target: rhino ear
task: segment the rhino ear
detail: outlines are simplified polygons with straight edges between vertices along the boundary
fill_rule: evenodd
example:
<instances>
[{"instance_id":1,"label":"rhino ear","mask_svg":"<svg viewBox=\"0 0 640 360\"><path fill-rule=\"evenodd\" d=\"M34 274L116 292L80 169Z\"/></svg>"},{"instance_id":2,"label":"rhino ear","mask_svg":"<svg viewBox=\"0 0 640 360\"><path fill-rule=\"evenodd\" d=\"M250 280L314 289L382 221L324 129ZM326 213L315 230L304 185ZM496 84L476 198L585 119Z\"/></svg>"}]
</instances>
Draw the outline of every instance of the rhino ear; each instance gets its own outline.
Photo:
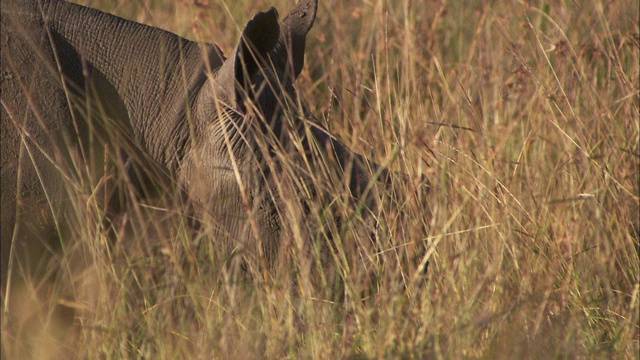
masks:
<instances>
[{"instance_id":1,"label":"rhino ear","mask_svg":"<svg viewBox=\"0 0 640 360\"><path fill-rule=\"evenodd\" d=\"M215 75L218 93L228 100L230 100L230 104L239 108L243 108L243 100L252 92L252 83L260 69L266 66L270 54L277 44L280 37L280 27L278 21L278 14L276 8L272 8L267 11L258 13L248 22L242 32L239 42L230 58L226 60L220 69Z\"/></svg>"},{"instance_id":2,"label":"rhino ear","mask_svg":"<svg viewBox=\"0 0 640 360\"><path fill-rule=\"evenodd\" d=\"M280 35L280 27L278 21L278 13L276 9L272 7L268 11L257 13L246 25L242 32L241 38L233 54L233 70L235 80L246 93L250 91L251 83L262 66L268 61L269 53L273 50L277 43Z\"/></svg>"},{"instance_id":3,"label":"rhino ear","mask_svg":"<svg viewBox=\"0 0 640 360\"><path fill-rule=\"evenodd\" d=\"M281 71L295 80L300 73L304 64L304 56L306 37L315 20L318 2L317 0L299 0L295 7L291 11L283 20L283 26L278 43L272 54L272 58L275 64L281 67Z\"/></svg>"}]
</instances>

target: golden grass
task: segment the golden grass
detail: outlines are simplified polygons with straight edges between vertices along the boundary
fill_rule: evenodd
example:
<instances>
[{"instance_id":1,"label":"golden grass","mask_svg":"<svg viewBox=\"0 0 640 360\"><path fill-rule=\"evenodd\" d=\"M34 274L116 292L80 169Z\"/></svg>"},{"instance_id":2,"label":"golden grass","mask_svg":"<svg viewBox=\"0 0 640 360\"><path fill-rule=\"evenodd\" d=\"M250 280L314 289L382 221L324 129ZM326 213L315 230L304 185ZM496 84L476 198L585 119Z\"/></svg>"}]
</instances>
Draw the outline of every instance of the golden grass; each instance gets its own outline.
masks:
<instances>
[{"instance_id":1,"label":"golden grass","mask_svg":"<svg viewBox=\"0 0 640 360\"><path fill-rule=\"evenodd\" d=\"M323 234L293 236L284 256L298 261L297 267L243 279L215 262L212 247L194 240L184 224L157 225L165 213L138 204L139 227L120 237L114 249L104 246L107 234L91 223L78 230L81 239L72 245L90 266L81 275L68 271L74 294L51 288L49 300L30 305L52 310L58 302L76 308L77 326L60 334L51 310L37 320L54 330L35 333L26 327L8 335L3 321L3 349L14 357L73 356L95 358L425 358L560 358L593 357L635 358L640 350L638 294L640 286L639 135L640 37L638 5L632 1L466 2L387 0L360 2L321 0L316 22L308 37L305 69L296 86L320 121L349 147L378 162L410 175L427 174L433 188L428 197L410 196L404 203L392 202L379 217L381 225L375 229L378 246L353 246L363 219L356 216L351 225L328 224L341 234L332 255L343 281L337 284L332 274L311 275L315 257L307 258L300 242L323 241ZM257 11L275 5L283 17L294 1L246 0L231 2L224 0L161 2L111 2L102 0L82 3L193 38L215 42L229 55L244 23ZM24 294L24 305L33 300L37 281ZM332 301L334 287L346 288L344 298ZM419 276L419 262L429 260L427 275ZM337 201L339 211L354 215L348 204ZM376 258L370 262L346 261L364 255ZM307 224L292 224L292 228L307 229Z\"/></svg>"}]
</instances>

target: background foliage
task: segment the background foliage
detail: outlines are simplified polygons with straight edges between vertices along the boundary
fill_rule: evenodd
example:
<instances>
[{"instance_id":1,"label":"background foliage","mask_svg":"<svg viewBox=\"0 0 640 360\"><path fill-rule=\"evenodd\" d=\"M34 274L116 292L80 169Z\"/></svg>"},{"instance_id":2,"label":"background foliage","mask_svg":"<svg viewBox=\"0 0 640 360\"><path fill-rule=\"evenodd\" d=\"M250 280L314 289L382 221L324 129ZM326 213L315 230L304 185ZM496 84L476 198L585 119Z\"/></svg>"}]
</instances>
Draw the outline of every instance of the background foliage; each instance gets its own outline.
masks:
<instances>
[{"instance_id":1,"label":"background foliage","mask_svg":"<svg viewBox=\"0 0 640 360\"><path fill-rule=\"evenodd\" d=\"M431 181L431 194L391 206L376 229L385 259L375 270L377 285L367 288L367 270L339 267L347 294L337 301L328 297L330 281L313 282L301 271L292 282L283 274L236 282L233 274L207 261L208 253L190 253L194 241L180 225L175 232L137 233L137 238L163 238L150 248L146 242L120 239L120 250L105 250L105 233L95 224L85 224L75 245L91 265L90 275L70 275L73 297L63 285L47 289L46 301L34 294L41 283L27 285L17 331L3 335L3 349L13 357L41 358L73 355L105 358L210 358L277 358L412 357L461 358L636 357L640 349L638 319L640 232L639 191L639 91L640 35L637 1L509 1L321 0L315 25L308 36L306 63L296 87L320 122L352 149L413 178L425 173ZM282 17L293 4L293 0L86 1L81 3L192 38L215 43L230 55L243 24L257 11L276 5ZM76 326L62 331L53 309L60 304L76 310ZM402 267L396 247L421 248L414 262ZM426 275L417 274L422 260L430 261ZM356 235L344 234L342 241L356 241ZM67 264L66 252L57 261Z\"/></svg>"}]
</instances>

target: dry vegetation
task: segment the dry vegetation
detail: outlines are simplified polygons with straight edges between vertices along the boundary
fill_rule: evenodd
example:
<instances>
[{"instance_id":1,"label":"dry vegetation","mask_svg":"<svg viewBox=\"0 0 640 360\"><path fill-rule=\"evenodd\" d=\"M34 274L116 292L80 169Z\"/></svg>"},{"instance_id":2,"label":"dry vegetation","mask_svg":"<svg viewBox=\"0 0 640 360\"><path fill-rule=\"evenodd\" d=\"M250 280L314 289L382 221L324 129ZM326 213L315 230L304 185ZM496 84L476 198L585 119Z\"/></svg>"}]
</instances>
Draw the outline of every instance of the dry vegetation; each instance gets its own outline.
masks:
<instances>
[{"instance_id":1,"label":"dry vegetation","mask_svg":"<svg viewBox=\"0 0 640 360\"><path fill-rule=\"evenodd\" d=\"M172 231L154 230L160 219L140 203L133 213L147 223L145 232L123 231L113 247L105 246L110 235L96 221L81 221L62 255L52 261L68 270L79 253L90 271L63 271L55 285L32 282L23 293L23 317L9 328L3 316L3 349L11 358L68 355L93 358L381 358L552 358L635 358L640 350L639 309L639 89L640 37L637 1L470 1L466 2L391 0L359 1L321 0L316 23L308 37L305 69L296 86L320 121L354 150L409 175L428 174L432 187L430 195L412 195L402 202L391 202L379 216L375 247L366 244L355 229L363 226L357 212L337 200L332 210L345 213L352 221L335 226L333 257L338 275L308 270L318 259L301 256L300 242L324 242L325 235L295 232L283 255L301 263L282 267L274 274L255 274L249 280L215 263L204 238L192 238L184 226L171 226ZM93 0L82 3L192 38L216 43L229 55L241 28L254 12L276 6L285 15L293 0L123 1ZM57 312L48 311L61 303L76 310L76 327L61 331ZM80 218L94 211L78 204ZM334 288L343 288L345 295L336 299ZM50 301L35 300L36 289ZM425 275L419 272L427 259L430 264ZM375 259L367 262L347 261L358 257ZM291 224L295 230L309 224Z\"/></svg>"}]
</instances>

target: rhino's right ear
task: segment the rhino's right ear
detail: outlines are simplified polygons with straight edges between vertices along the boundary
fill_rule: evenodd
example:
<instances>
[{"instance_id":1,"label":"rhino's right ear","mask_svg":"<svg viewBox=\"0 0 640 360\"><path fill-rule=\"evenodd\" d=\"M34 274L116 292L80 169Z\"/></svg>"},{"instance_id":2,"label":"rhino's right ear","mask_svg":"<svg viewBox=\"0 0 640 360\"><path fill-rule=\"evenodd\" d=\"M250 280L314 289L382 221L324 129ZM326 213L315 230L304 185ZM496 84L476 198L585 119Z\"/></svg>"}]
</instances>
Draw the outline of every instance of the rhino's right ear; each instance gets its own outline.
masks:
<instances>
[{"instance_id":1,"label":"rhino's right ear","mask_svg":"<svg viewBox=\"0 0 640 360\"><path fill-rule=\"evenodd\" d=\"M228 95L233 94L234 105L241 108L243 105L243 100L247 95L251 93L252 82L259 71L264 67L269 58L269 54L274 48L278 42L280 35L280 28L278 20L278 13L276 9L272 7L268 11L257 13L246 25L242 32L239 42L234 51L233 55L224 63L217 76L217 81Z\"/></svg>"},{"instance_id":2,"label":"rhino's right ear","mask_svg":"<svg viewBox=\"0 0 640 360\"><path fill-rule=\"evenodd\" d=\"M318 4L318 0L299 0L296 5L291 11L283 20L283 26L279 43L272 55L274 63L284 71L286 76L290 76L292 80L296 79L302 70L304 63L304 56L306 36L315 21Z\"/></svg>"}]
</instances>

